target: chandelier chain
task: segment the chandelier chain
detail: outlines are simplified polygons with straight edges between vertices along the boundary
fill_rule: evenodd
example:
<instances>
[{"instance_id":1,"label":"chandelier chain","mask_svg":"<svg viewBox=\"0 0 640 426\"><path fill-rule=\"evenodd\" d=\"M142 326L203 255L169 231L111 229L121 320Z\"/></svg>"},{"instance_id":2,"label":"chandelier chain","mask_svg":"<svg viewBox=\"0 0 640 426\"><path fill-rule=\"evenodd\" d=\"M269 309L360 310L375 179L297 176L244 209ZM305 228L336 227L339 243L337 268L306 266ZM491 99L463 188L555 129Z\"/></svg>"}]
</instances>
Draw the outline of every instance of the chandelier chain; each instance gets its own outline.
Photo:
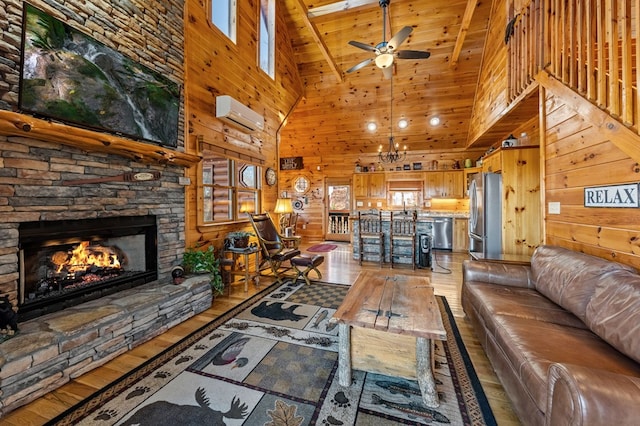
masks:
<instances>
[{"instance_id":1,"label":"chandelier chain","mask_svg":"<svg viewBox=\"0 0 640 426\"><path fill-rule=\"evenodd\" d=\"M389 124L390 130L388 142L388 147L386 152L382 152L382 145L380 146L379 153L379 161L386 163L392 163L398 161L403 161L406 157L406 148L403 154L398 153L398 146L399 145L395 144L393 133L393 76L390 79L390 109Z\"/></svg>"}]
</instances>

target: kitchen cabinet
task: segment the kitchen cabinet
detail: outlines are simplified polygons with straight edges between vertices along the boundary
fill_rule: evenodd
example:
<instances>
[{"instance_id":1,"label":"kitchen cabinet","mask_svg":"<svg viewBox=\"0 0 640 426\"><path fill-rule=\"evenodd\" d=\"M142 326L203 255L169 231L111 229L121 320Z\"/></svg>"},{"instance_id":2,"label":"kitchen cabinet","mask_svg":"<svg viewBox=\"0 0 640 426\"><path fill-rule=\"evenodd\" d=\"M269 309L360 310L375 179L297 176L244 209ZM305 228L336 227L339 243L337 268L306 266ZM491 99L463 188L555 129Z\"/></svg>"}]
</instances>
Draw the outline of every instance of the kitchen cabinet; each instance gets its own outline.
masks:
<instances>
[{"instance_id":1,"label":"kitchen cabinet","mask_svg":"<svg viewBox=\"0 0 640 426\"><path fill-rule=\"evenodd\" d=\"M522 146L524 147L500 148L483 158L483 172L499 172L502 178L502 203L501 207L502 221L502 251L506 254L531 255L536 247L543 242L540 191L540 154L538 146Z\"/></svg>"},{"instance_id":2,"label":"kitchen cabinet","mask_svg":"<svg viewBox=\"0 0 640 426\"><path fill-rule=\"evenodd\" d=\"M494 152L484 157L482 161L482 171L485 173L499 173L502 169L502 155L503 151L501 149Z\"/></svg>"},{"instance_id":3,"label":"kitchen cabinet","mask_svg":"<svg viewBox=\"0 0 640 426\"><path fill-rule=\"evenodd\" d=\"M452 250L455 252L465 252L469 250L468 220L467 218L454 218L453 233L453 245Z\"/></svg>"},{"instance_id":4,"label":"kitchen cabinet","mask_svg":"<svg viewBox=\"0 0 640 426\"><path fill-rule=\"evenodd\" d=\"M386 198L386 185L385 174L382 172L372 172L370 173L361 173L353 175L353 193L356 198Z\"/></svg>"},{"instance_id":5,"label":"kitchen cabinet","mask_svg":"<svg viewBox=\"0 0 640 426\"><path fill-rule=\"evenodd\" d=\"M463 198L464 194L464 181L463 172L460 170L453 170L451 171L443 171L425 172L425 198Z\"/></svg>"},{"instance_id":6,"label":"kitchen cabinet","mask_svg":"<svg viewBox=\"0 0 640 426\"><path fill-rule=\"evenodd\" d=\"M432 172L425 172L425 198L428 199L433 198L437 198L441 197L441 194L443 182L443 172L436 171Z\"/></svg>"},{"instance_id":7,"label":"kitchen cabinet","mask_svg":"<svg viewBox=\"0 0 640 426\"><path fill-rule=\"evenodd\" d=\"M464 182L463 173L460 169L455 171L447 171L443 172L443 177L442 196L446 198L463 198L464 194Z\"/></svg>"}]
</instances>

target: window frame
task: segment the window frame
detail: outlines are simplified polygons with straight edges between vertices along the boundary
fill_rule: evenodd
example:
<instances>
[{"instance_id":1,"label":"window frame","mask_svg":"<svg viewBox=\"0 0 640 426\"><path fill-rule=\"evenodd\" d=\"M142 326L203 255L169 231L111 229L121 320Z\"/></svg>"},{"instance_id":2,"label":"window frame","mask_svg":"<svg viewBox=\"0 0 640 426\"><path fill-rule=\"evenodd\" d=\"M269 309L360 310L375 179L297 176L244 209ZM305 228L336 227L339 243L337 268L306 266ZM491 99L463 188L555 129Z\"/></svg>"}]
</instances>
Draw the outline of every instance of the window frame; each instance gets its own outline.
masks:
<instances>
[{"instance_id":1,"label":"window frame","mask_svg":"<svg viewBox=\"0 0 640 426\"><path fill-rule=\"evenodd\" d=\"M228 23L227 21L228 28L228 32L225 28L221 28L218 23L214 20L215 16L213 10L214 6L221 7L220 2L215 0L210 0L209 3L208 13L209 15L209 21L214 27L235 44L237 43L236 36L237 38L237 0L226 0L228 9Z\"/></svg>"},{"instance_id":2,"label":"window frame","mask_svg":"<svg viewBox=\"0 0 640 426\"><path fill-rule=\"evenodd\" d=\"M257 56L258 68L260 69L273 79L275 79L275 49L276 27L276 0L260 0L258 3L258 14L257 18L258 26L257 30L258 32ZM266 67L263 67L263 42L264 34L266 34L268 39L266 41L267 53L266 51L267 59ZM267 11L266 18L267 22L264 21L263 7L266 2Z\"/></svg>"},{"instance_id":3,"label":"window frame","mask_svg":"<svg viewBox=\"0 0 640 426\"><path fill-rule=\"evenodd\" d=\"M241 194L253 194L254 205L252 210L253 214L262 210L262 165L255 162L243 160L220 154L214 154L205 157L198 165L198 204L197 208L198 214L198 226L213 226L231 223L240 223L248 221L248 218L242 217L245 213L240 211L241 207ZM208 169L207 162L225 160L228 166L225 170L223 180L227 180L226 184L217 184L215 178L216 172L215 167L211 169L211 179L205 179L205 173ZM227 191L228 213L226 218L216 219L214 213L216 195L223 191ZM254 187L243 186L240 180L240 170L248 165L254 169ZM211 211L211 220L208 219L207 211ZM206 206L211 198L211 207Z\"/></svg>"}]
</instances>

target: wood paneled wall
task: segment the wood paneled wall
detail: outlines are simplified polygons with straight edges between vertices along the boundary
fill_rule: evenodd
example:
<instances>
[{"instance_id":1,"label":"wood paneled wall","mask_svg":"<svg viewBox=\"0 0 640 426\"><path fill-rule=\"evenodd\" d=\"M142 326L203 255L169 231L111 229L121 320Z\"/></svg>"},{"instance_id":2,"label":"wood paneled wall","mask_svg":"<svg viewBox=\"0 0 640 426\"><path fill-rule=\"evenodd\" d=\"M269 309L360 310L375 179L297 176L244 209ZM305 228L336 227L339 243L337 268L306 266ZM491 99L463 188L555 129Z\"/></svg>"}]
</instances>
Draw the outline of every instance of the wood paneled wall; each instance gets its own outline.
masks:
<instances>
[{"instance_id":1,"label":"wood paneled wall","mask_svg":"<svg viewBox=\"0 0 640 426\"><path fill-rule=\"evenodd\" d=\"M483 53L481 70L476 91L473 112L469 127L469 141L473 141L489 129L491 125L498 121L508 106L507 79L507 50L504 40L505 26L507 22L507 6L504 1L493 1L488 32Z\"/></svg>"},{"instance_id":2,"label":"wood paneled wall","mask_svg":"<svg viewBox=\"0 0 640 426\"><path fill-rule=\"evenodd\" d=\"M545 102L546 113L545 150L545 206L552 202L559 202L561 206L559 215L550 215L545 207L546 230L546 243L562 246L611 260L631 265L640 269L640 212L638 208L584 208L584 187L640 182L640 165L614 145L612 141L600 133L593 124L592 118L578 113L566 104L561 97L547 91Z\"/></svg>"},{"instance_id":3,"label":"wood paneled wall","mask_svg":"<svg viewBox=\"0 0 640 426\"><path fill-rule=\"evenodd\" d=\"M284 119L297 102L303 91L302 85L293 56L290 40L281 8L276 6L276 37L275 80L259 69L257 61L258 30L258 2L237 2L237 35L235 44L211 24L209 16L210 0L187 0L185 8L185 50L186 72L185 80L188 141L187 148L191 153L199 150L196 140L200 136L207 143L246 152L264 159L264 167L277 167L277 133ZM265 117L265 130L247 134L226 125L215 117L215 98L220 95L229 95ZM218 247L225 234L239 225L198 227L197 207L198 203L198 167L193 167L186 172L192 183L187 189L187 213L186 242L189 247L199 240L213 241ZM263 208L271 211L277 197L277 188L263 185Z\"/></svg>"}]
</instances>

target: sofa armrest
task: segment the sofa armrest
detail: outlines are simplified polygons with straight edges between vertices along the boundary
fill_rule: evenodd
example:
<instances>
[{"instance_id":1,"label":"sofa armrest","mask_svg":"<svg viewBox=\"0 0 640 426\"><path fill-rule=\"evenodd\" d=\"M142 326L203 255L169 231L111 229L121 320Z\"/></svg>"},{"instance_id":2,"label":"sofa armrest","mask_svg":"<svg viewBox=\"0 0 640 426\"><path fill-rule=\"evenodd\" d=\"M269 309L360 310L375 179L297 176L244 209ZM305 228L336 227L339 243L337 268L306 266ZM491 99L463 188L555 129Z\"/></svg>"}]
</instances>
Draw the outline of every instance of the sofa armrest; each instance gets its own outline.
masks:
<instances>
[{"instance_id":1,"label":"sofa armrest","mask_svg":"<svg viewBox=\"0 0 640 426\"><path fill-rule=\"evenodd\" d=\"M463 274L463 283L475 281L510 286L533 288L534 286L530 280L531 270L530 266L505 263L468 260L464 260L462 268Z\"/></svg>"},{"instance_id":2,"label":"sofa armrest","mask_svg":"<svg viewBox=\"0 0 640 426\"><path fill-rule=\"evenodd\" d=\"M601 425L608 424L613 425L636 424L640 418L640 378L613 373L602 370L580 366L565 364L552 364L549 369L548 395L547 408L545 415L545 425Z\"/></svg>"}]
</instances>

